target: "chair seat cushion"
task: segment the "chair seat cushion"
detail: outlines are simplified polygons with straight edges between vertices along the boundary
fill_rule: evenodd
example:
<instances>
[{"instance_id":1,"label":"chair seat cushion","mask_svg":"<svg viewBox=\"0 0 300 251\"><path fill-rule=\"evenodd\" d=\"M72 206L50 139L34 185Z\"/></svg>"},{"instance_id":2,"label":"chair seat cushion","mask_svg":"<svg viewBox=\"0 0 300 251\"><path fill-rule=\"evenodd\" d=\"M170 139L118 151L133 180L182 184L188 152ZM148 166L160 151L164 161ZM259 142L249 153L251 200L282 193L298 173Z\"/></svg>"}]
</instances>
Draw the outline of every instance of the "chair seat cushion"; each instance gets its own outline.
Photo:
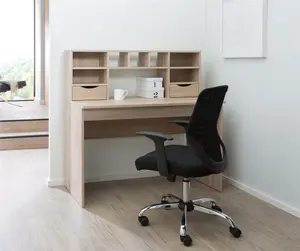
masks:
<instances>
[{"instance_id":1,"label":"chair seat cushion","mask_svg":"<svg viewBox=\"0 0 300 251\"><path fill-rule=\"evenodd\" d=\"M170 145L165 147L166 154L169 173L179 176L186 177L201 177L213 174L211 170L204 166L200 159L196 156L188 146L180 145ZM158 171L157 163L156 158L156 152L152 151L143 156L139 157L135 162L136 168L138 170L143 170Z\"/></svg>"}]
</instances>

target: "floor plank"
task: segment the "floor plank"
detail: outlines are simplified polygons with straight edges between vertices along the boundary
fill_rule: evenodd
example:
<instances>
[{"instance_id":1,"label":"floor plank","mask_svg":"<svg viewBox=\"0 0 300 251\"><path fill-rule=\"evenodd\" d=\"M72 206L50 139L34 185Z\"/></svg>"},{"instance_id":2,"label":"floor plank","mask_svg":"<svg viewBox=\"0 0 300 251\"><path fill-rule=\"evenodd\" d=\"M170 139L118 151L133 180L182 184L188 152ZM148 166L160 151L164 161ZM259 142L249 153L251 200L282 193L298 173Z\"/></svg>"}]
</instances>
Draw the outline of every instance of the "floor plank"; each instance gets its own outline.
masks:
<instances>
[{"instance_id":1,"label":"floor plank","mask_svg":"<svg viewBox=\"0 0 300 251\"><path fill-rule=\"evenodd\" d=\"M218 201L224 212L229 214L243 231L243 236L239 239L235 239L229 234L227 223L215 217L195 212L188 214L189 230L193 239L193 246L186 248L179 241L179 233L180 212L176 210L168 211L154 211L147 214L152 224L148 227L141 227L137 222L137 214L140 208L148 204L158 202L163 192L180 194L181 190L180 181L171 184L163 178L151 178L113 182L106 182L87 185L87 205L85 209L81 209L64 188L47 188L46 181L48 173L48 149L36 150L10 151L0 152L0 251L14 250L23 251L60 250L69 251L86 250L91 251L108 250L127 251L162 250L166 251L173 250L234 251L248 251L252 250L267 251L293 251L300 250L300 220L233 187L229 186L222 194L208 188L196 181L192 181L191 197L214 197Z\"/></svg>"},{"instance_id":2,"label":"floor plank","mask_svg":"<svg viewBox=\"0 0 300 251\"><path fill-rule=\"evenodd\" d=\"M48 119L48 107L44 105L41 105L36 102L32 101L15 101L11 103L15 105L10 104L5 102L0 102L0 121L10 121L23 120L44 119ZM20 106L15 106L18 105Z\"/></svg>"}]
</instances>

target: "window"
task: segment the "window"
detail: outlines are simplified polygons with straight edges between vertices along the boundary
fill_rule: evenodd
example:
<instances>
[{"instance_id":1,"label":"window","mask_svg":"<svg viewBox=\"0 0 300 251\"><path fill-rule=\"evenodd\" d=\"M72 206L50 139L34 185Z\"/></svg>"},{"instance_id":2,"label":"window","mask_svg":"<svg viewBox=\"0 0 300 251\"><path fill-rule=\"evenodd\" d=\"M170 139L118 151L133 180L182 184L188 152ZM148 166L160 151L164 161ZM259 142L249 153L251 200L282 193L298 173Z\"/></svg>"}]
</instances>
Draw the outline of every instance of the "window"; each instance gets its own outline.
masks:
<instances>
[{"instance_id":1,"label":"window","mask_svg":"<svg viewBox=\"0 0 300 251\"><path fill-rule=\"evenodd\" d=\"M1 9L0 19L0 80L9 80L26 81L26 86L19 90L14 94L10 92L7 92L3 95L5 99L12 100L33 100L35 95L35 27L35 4L34 0L0 0L0 11Z\"/></svg>"}]
</instances>

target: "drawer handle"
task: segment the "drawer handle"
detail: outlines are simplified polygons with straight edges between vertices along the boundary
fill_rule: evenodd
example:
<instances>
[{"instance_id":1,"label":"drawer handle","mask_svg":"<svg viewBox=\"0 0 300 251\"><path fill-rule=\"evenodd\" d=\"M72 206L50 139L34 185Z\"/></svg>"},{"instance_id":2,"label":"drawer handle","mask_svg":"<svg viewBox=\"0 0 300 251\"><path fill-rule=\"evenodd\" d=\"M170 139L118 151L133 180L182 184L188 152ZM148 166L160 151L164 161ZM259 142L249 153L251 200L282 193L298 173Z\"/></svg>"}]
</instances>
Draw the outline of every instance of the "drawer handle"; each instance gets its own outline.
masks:
<instances>
[{"instance_id":1,"label":"drawer handle","mask_svg":"<svg viewBox=\"0 0 300 251\"><path fill-rule=\"evenodd\" d=\"M97 88L99 86L81 86L82 88L89 89Z\"/></svg>"},{"instance_id":2,"label":"drawer handle","mask_svg":"<svg viewBox=\"0 0 300 251\"><path fill-rule=\"evenodd\" d=\"M182 87L187 87L192 85L190 84L177 84L177 86Z\"/></svg>"}]
</instances>

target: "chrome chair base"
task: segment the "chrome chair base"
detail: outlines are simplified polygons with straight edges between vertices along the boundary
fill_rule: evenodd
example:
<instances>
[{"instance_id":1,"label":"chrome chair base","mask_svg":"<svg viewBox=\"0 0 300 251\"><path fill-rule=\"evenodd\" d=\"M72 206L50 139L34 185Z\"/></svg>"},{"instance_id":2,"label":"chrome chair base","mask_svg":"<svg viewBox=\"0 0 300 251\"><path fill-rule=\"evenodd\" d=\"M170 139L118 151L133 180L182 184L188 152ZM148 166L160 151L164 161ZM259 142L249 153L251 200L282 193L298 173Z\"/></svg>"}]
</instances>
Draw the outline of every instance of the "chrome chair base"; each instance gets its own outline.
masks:
<instances>
[{"instance_id":1,"label":"chrome chair base","mask_svg":"<svg viewBox=\"0 0 300 251\"><path fill-rule=\"evenodd\" d=\"M241 229L237 228L233 220L227 215L223 213L220 207L216 205L215 200L211 198L201 198L193 200L189 200L188 193L190 185L190 181L184 177L183 182L183 199L171 194L163 195L160 203L149 205L145 207L140 211L138 215L138 219L141 225L145 226L149 225L149 219L144 215L147 211L155 209L163 209L167 210L177 208L183 212L181 220L180 229L180 239L182 243L186 246L190 246L192 244L192 240L187 231L187 218L188 212L195 210L204 213L220 217L225 220L229 223L229 228L230 232L235 238L239 238L242 234ZM209 204L210 202L210 207L204 204ZM204 205L199 205L203 203Z\"/></svg>"}]
</instances>

